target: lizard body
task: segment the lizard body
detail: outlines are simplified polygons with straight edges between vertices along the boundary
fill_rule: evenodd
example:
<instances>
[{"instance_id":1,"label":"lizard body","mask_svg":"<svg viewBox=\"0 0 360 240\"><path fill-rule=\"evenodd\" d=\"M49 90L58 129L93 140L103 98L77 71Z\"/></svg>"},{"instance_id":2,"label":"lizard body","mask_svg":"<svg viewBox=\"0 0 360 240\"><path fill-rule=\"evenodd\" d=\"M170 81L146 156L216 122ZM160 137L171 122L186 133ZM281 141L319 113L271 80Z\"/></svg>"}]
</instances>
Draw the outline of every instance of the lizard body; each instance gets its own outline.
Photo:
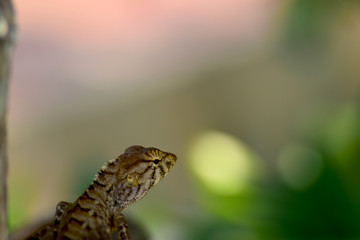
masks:
<instances>
[{"instance_id":1,"label":"lizard body","mask_svg":"<svg viewBox=\"0 0 360 240\"><path fill-rule=\"evenodd\" d=\"M60 202L57 207L54 220L31 235L26 239L67 239L71 240L80 239L111 239L111 235L114 231L118 231L118 238L124 240L129 238L126 220L122 212L125 208L144 197L149 190L168 174L173 167L176 161L176 155L165 152L155 148L146 148L139 146L131 146L125 150L124 154L115 159L108 161L100 170L92 183L74 203Z\"/></svg>"}]
</instances>

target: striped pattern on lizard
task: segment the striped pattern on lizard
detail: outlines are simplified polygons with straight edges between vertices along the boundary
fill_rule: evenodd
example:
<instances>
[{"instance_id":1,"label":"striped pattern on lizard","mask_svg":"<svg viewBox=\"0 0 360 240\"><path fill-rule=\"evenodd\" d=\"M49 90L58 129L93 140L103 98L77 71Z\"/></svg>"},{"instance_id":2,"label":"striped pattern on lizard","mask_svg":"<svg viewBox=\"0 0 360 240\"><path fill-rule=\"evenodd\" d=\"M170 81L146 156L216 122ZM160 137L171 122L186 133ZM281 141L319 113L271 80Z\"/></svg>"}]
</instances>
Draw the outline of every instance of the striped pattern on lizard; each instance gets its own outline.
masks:
<instances>
[{"instance_id":1,"label":"striped pattern on lizard","mask_svg":"<svg viewBox=\"0 0 360 240\"><path fill-rule=\"evenodd\" d=\"M26 239L67 239L71 240L80 239L111 239L111 235L114 231L118 231L118 238L122 240L130 239L127 226L126 220L122 212L125 208L143 198L149 190L168 174L175 164L177 158L174 154L162 151L156 148L145 148L141 146L131 146L125 150L125 152L117 158L109 161L101 168L92 183L74 203L60 202L57 207L54 220L31 235Z\"/></svg>"}]
</instances>

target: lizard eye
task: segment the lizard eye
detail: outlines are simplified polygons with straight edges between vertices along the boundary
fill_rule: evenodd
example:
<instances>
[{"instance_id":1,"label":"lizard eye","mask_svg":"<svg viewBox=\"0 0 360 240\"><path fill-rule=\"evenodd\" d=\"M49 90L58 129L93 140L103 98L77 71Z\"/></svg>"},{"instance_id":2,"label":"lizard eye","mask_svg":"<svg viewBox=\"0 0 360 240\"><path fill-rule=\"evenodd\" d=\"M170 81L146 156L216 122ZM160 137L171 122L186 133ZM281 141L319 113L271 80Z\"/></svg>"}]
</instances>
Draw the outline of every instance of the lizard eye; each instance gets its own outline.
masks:
<instances>
[{"instance_id":1,"label":"lizard eye","mask_svg":"<svg viewBox=\"0 0 360 240\"><path fill-rule=\"evenodd\" d=\"M158 165L160 161L159 159L155 159L153 163L156 165Z\"/></svg>"}]
</instances>

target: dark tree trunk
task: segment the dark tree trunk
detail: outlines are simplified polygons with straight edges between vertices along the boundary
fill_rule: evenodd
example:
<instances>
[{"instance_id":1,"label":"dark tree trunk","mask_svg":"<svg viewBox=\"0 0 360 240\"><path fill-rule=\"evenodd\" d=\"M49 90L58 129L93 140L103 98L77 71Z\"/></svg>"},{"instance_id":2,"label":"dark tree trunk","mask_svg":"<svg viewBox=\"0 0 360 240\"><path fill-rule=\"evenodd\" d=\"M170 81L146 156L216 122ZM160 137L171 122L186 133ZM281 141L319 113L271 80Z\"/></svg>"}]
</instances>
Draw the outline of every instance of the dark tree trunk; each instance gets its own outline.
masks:
<instances>
[{"instance_id":1,"label":"dark tree trunk","mask_svg":"<svg viewBox=\"0 0 360 240\"><path fill-rule=\"evenodd\" d=\"M10 0L0 0L0 239L7 239L8 235L7 228L8 224L7 213L7 166L8 168L7 159L7 149L6 126L7 101L10 66L10 62L13 51L15 38L15 33L14 12L12 4Z\"/></svg>"}]
</instances>

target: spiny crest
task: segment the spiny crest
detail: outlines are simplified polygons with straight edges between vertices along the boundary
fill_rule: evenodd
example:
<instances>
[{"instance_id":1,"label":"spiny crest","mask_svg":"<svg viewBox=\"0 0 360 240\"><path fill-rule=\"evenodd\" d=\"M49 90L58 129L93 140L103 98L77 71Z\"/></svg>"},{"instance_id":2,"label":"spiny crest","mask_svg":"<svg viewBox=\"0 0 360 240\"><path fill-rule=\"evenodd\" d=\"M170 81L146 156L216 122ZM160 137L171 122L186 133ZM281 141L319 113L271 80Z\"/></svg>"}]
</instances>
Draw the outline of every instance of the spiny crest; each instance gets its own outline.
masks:
<instances>
[{"instance_id":1,"label":"spiny crest","mask_svg":"<svg viewBox=\"0 0 360 240\"><path fill-rule=\"evenodd\" d=\"M95 174L94 180L98 178L99 176L99 175L103 174L106 170L109 170L115 166L115 163L117 159L113 159L106 161L102 167L100 169L96 175Z\"/></svg>"}]
</instances>

